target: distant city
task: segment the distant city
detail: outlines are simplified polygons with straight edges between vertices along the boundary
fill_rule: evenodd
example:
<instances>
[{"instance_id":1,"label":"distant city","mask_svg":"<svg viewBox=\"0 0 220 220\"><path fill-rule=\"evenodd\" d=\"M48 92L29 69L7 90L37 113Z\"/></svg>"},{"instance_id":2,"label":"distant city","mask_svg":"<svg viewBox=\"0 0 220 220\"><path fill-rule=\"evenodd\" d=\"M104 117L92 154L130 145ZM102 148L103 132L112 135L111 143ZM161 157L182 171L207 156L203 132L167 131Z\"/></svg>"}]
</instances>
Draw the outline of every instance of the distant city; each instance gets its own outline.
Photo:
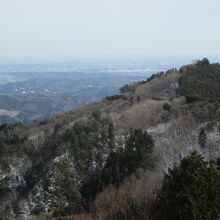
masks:
<instances>
[{"instance_id":1,"label":"distant city","mask_svg":"<svg viewBox=\"0 0 220 220\"><path fill-rule=\"evenodd\" d=\"M35 59L30 61L19 59L20 60L13 59L5 61L0 61L0 123L15 121L28 122L35 120L39 121L56 114L60 112L66 111L75 107L93 102L108 96L118 93L120 87L131 82L145 80L154 73L161 72L174 67L178 68L186 62L190 62L186 59L176 59L160 58L127 57L125 58L113 58L73 59L62 60L56 59L45 61Z\"/></svg>"}]
</instances>

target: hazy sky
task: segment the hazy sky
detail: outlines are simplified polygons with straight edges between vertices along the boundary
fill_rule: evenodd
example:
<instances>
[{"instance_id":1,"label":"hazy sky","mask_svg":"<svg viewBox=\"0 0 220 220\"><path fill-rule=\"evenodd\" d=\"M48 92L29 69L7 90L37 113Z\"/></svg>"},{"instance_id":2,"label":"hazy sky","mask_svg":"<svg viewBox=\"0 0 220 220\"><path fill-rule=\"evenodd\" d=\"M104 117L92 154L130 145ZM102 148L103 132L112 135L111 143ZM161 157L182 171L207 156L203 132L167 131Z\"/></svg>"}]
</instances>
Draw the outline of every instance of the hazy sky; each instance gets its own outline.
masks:
<instances>
[{"instance_id":1,"label":"hazy sky","mask_svg":"<svg viewBox=\"0 0 220 220\"><path fill-rule=\"evenodd\" d=\"M170 55L181 54L219 54L220 44L220 0L0 0L0 56L60 56L81 55L122 54L166 54Z\"/></svg>"}]
</instances>

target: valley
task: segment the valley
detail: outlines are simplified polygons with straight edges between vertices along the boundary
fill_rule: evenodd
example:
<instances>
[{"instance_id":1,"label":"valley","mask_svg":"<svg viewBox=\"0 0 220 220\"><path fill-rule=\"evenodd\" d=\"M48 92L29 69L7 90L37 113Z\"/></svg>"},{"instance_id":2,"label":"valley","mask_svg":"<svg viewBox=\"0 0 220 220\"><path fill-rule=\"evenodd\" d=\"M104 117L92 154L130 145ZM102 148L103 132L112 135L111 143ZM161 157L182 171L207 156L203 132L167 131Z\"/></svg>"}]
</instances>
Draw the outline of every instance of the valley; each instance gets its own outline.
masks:
<instances>
[{"instance_id":1,"label":"valley","mask_svg":"<svg viewBox=\"0 0 220 220\"><path fill-rule=\"evenodd\" d=\"M69 62L35 63L26 64L21 62L10 64L5 63L0 65L0 108L3 109L0 113L0 123L17 121L24 122L30 122L34 120L39 121L56 114L60 112L66 111L75 107L90 103L118 93L120 87L130 82L144 80L153 73L166 68L166 65L156 65L151 62L147 65L144 65L139 61L133 64L127 60L119 62L121 60L111 61L100 60L96 61L93 60L89 61L73 61ZM7 111L14 111L18 114L8 114Z\"/></svg>"}]
</instances>

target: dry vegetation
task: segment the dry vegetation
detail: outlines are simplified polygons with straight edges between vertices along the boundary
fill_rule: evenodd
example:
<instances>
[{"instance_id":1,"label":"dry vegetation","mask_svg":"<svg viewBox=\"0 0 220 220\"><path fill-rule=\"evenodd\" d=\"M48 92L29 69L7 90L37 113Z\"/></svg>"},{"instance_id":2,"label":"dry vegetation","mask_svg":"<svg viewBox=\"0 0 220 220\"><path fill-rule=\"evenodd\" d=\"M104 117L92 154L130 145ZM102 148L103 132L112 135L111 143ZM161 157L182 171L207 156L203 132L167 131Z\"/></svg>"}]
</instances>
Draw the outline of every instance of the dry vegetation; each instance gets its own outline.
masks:
<instances>
[{"instance_id":1,"label":"dry vegetation","mask_svg":"<svg viewBox=\"0 0 220 220\"><path fill-rule=\"evenodd\" d=\"M155 141L154 151L151 156L155 163L154 169L150 171L139 170L135 175L125 179L120 186L116 186L110 185L102 192L98 194L95 200L91 205L90 210L92 214L88 214L66 217L64 219L77 220L119 220L123 219L130 220L152 220L151 212L156 193L161 187L164 175L168 172L168 168L172 168L174 163L178 164L180 160L194 150L196 150L208 158L210 153L201 148L198 142L198 136L201 128L207 127L207 142L214 150L213 158L217 159L220 155L219 144L220 146L220 137L218 127L218 120L220 120L220 106L219 102L212 102L206 101L207 106L202 106L205 102L187 103L185 97L178 94L178 81L182 74L181 72L174 71L170 73L140 84L135 84L131 91L127 91L121 95L102 100L98 102L80 107L45 120L40 123L33 123L15 127L16 132L21 136L28 135L30 141L34 148L38 148L42 146L46 137L53 135L56 126L58 125L60 134L71 128L77 121L89 119L92 113L96 111L100 111L103 117L107 118L114 124L115 134L118 139L123 141L127 134L133 129L141 129L146 131L152 136ZM29 220L47 220L49 216L32 216ZM212 128L208 129L207 124L213 123ZM169 106L164 109L164 105Z\"/></svg>"},{"instance_id":2,"label":"dry vegetation","mask_svg":"<svg viewBox=\"0 0 220 220\"><path fill-rule=\"evenodd\" d=\"M70 111L63 113L51 118L46 119L40 123L31 123L24 125L22 130L20 129L17 131L22 135L34 136L34 138L50 135L53 133L53 129L56 124L60 124L63 129L67 129L71 127L75 122L83 119L87 119L91 113L98 110L102 112L103 115L108 115L112 120L116 129L119 134L123 133L127 133L131 128L141 128L145 129L164 120L160 114L163 114L162 107L164 103L177 96L175 93L176 89L170 89L170 84L177 83L180 74L176 72L157 78L145 83L139 85L134 92L129 92L124 94L125 99L118 99L110 101L106 99L100 101L76 108ZM162 99L151 100L155 97L161 97ZM167 90L166 96L163 90ZM139 95L140 100L136 100ZM175 105L175 102L172 103Z\"/></svg>"},{"instance_id":3,"label":"dry vegetation","mask_svg":"<svg viewBox=\"0 0 220 220\"><path fill-rule=\"evenodd\" d=\"M110 186L98 195L93 205L93 209L96 214L97 212L97 219L129 219L150 220L151 218L152 203L155 198L155 192L161 187L163 178L163 174L157 171L151 172L146 172L140 171L138 176L132 176L124 181L122 185L118 188L114 186Z\"/></svg>"},{"instance_id":4,"label":"dry vegetation","mask_svg":"<svg viewBox=\"0 0 220 220\"><path fill-rule=\"evenodd\" d=\"M152 80L148 83L142 84L138 87L137 88L134 94L137 96L139 95L142 98L150 98L155 97L166 98L175 97L175 93L171 92L172 93L169 93L170 85L172 86L173 85L176 83L178 83L178 79L180 78L180 73L178 72L174 72L168 75L165 75L159 78L156 78ZM167 90L167 94L166 92Z\"/></svg>"}]
</instances>

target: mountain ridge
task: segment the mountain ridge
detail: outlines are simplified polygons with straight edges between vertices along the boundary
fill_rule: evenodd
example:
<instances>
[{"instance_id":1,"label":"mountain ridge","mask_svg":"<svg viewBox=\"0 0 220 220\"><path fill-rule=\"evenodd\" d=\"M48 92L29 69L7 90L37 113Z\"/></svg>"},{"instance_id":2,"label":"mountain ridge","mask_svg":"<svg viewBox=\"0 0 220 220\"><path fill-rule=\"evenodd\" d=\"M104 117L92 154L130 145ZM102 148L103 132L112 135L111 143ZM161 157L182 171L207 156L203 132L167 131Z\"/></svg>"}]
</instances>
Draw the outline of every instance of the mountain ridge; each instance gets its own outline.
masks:
<instances>
[{"instance_id":1,"label":"mountain ridge","mask_svg":"<svg viewBox=\"0 0 220 220\"><path fill-rule=\"evenodd\" d=\"M105 168L107 159L112 152L121 152L121 158L125 154L123 150L133 133L132 132L138 130L145 132L152 136L154 143L153 152L144 159L155 161L153 168L148 167L146 172L159 176L164 174L184 157L194 150L209 158L209 150L201 148L198 140L202 128L206 134L206 145L211 146L214 153L211 158L216 161L220 156L220 128L220 104L218 100L218 96L213 98L213 93L208 93L209 85L206 89L208 96L205 96L193 85L199 95L188 98L188 89L193 90L192 85L181 84L187 75L187 81L196 74L190 68L201 70L201 65L216 67L215 75L219 74L219 64L211 64L205 59L194 64L183 67L178 70L174 69L153 75L150 79L122 87L120 94L65 112L39 122L24 124L18 122L14 124L1 124L0 129L1 139L0 143L1 155L1 169L0 180L2 201L1 199L2 220L9 216L14 216L24 213L29 215L34 214L47 213L61 215L71 213L69 209L77 213L82 211L85 206L79 206L83 201L81 187L84 181L96 171ZM72 193L73 198L69 199L63 193L68 189L68 193ZM59 178L66 178L66 185L61 183ZM71 206L64 209L65 202ZM220 85L215 79L212 83ZM72 186L68 186L68 181L72 182ZM69 176L68 171L75 175ZM205 74L209 74L208 70Z\"/></svg>"}]
</instances>

